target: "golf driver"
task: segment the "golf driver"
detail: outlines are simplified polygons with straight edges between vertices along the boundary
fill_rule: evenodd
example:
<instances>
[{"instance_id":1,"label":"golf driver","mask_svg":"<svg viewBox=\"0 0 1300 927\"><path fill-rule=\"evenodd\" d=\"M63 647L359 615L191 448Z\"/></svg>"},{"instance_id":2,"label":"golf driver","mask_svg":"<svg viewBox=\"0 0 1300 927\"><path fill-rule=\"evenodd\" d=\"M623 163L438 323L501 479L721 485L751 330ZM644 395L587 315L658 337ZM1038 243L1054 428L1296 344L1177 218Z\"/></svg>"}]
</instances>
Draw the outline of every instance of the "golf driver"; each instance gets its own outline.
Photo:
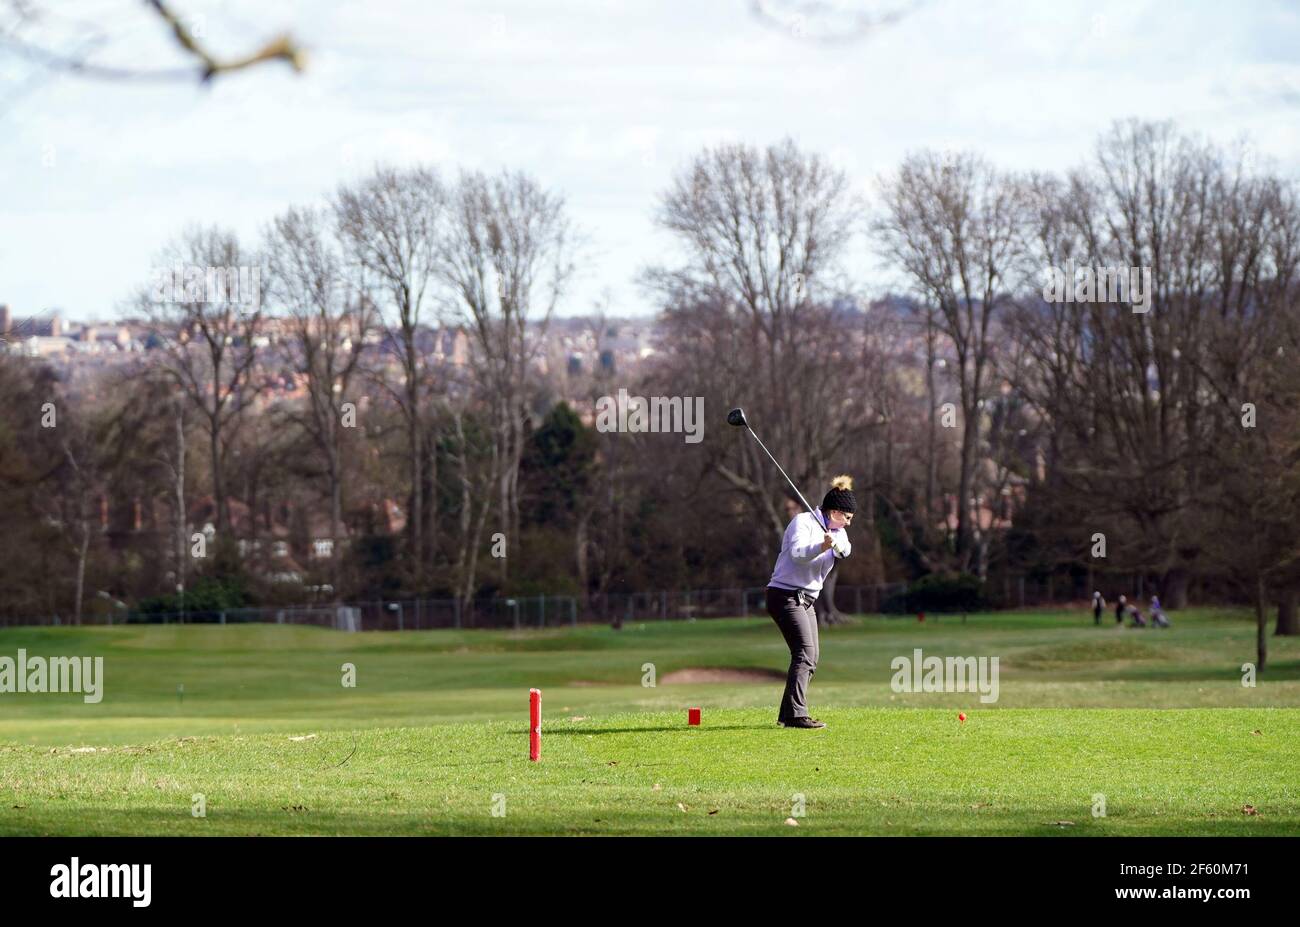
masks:
<instances>
[{"instance_id":1,"label":"golf driver","mask_svg":"<svg viewBox=\"0 0 1300 927\"><path fill-rule=\"evenodd\" d=\"M742 408L738 407L731 410L727 416L727 423L733 426L746 428L785 479L807 511L817 517L815 510L810 505L788 475L749 425ZM822 528L829 532L829 527L823 520L817 519Z\"/></svg>"}]
</instances>

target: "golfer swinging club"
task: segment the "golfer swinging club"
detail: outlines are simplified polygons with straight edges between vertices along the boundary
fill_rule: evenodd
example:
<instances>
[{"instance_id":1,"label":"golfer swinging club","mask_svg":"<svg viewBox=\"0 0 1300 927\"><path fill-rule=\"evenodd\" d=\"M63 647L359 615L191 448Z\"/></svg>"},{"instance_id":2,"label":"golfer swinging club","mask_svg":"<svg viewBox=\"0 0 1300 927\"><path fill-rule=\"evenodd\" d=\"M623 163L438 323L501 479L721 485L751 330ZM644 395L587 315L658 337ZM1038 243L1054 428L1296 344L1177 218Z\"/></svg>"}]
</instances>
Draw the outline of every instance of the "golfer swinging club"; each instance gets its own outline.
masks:
<instances>
[{"instance_id":1,"label":"golfer swinging club","mask_svg":"<svg viewBox=\"0 0 1300 927\"><path fill-rule=\"evenodd\" d=\"M767 610L779 627L789 648L791 659L785 688L778 714L778 724L788 728L825 728L825 722L809 717L806 700L807 686L816 668L819 656L819 639L814 603L835 560L849 557L851 546L844 529L852 522L856 508L851 476L843 475L835 478L820 507L813 512L802 512L793 518L785 530L781 549L766 592Z\"/></svg>"}]
</instances>

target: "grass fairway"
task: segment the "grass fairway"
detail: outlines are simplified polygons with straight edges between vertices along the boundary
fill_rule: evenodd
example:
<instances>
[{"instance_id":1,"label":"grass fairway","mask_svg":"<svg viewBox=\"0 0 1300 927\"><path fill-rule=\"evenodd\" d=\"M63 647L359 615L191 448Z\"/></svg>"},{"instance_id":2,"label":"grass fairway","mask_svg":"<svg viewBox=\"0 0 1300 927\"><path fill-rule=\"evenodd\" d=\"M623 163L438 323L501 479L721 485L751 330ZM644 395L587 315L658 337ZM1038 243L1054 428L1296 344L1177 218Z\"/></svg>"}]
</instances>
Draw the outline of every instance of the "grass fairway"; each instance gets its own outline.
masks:
<instances>
[{"instance_id":1,"label":"grass fairway","mask_svg":"<svg viewBox=\"0 0 1300 927\"><path fill-rule=\"evenodd\" d=\"M824 731L786 731L773 726L781 682L673 684L671 673L687 668L782 669L787 658L778 632L767 618L513 632L419 632L351 635L312 628L264 626L17 629L0 633L0 654L104 656L104 699L88 706L76 695L0 694L0 834L1147 834L1298 834L1300 822L1300 641L1270 637L1270 669L1255 688L1242 687L1240 666L1254 659L1253 625L1243 611L1203 610L1178 614L1170 631L1097 627L1078 612L1014 613L926 621L872 618L823 632L822 661L811 690L813 712L831 725ZM928 655L998 656L1000 700L985 706L974 693L896 693L889 661L918 647ZM543 760L526 761L527 687L545 691ZM703 727L685 726L687 705L703 707ZM345 662L356 666L356 688L340 685ZM190 814L195 794L205 796L206 818ZM1105 795L1106 817L1092 816L1097 794ZM659 684L641 685L650 662Z\"/></svg>"}]
</instances>

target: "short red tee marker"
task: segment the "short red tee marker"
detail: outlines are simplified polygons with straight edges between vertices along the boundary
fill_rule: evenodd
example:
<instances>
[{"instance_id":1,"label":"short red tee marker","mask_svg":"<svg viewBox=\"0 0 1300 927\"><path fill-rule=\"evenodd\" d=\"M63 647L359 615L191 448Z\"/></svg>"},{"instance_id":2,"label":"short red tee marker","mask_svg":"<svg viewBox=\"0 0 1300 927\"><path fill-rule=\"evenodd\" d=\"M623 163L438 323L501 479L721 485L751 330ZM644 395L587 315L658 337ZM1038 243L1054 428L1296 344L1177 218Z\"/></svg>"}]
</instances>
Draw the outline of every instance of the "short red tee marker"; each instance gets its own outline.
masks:
<instances>
[{"instance_id":1,"label":"short red tee marker","mask_svg":"<svg viewBox=\"0 0 1300 927\"><path fill-rule=\"evenodd\" d=\"M530 708L530 723L529 756L530 761L536 761L540 759L541 741L541 690L532 687L529 694Z\"/></svg>"},{"instance_id":2,"label":"short red tee marker","mask_svg":"<svg viewBox=\"0 0 1300 927\"><path fill-rule=\"evenodd\" d=\"M698 726L701 722L701 709L697 707L693 708L688 708L688 724L692 726Z\"/></svg>"}]
</instances>

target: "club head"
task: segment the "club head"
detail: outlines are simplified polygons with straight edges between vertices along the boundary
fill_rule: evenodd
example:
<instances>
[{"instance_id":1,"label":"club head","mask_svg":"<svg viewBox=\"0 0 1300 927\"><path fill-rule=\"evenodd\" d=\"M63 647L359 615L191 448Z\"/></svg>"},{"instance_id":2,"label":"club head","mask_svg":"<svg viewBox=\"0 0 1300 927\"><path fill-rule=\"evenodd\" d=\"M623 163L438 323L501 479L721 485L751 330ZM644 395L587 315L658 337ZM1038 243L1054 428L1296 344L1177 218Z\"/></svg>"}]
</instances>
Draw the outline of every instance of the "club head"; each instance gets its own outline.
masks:
<instances>
[{"instance_id":1,"label":"club head","mask_svg":"<svg viewBox=\"0 0 1300 927\"><path fill-rule=\"evenodd\" d=\"M728 412L727 419L728 424L738 427L747 427L748 423L742 408L737 407Z\"/></svg>"}]
</instances>

